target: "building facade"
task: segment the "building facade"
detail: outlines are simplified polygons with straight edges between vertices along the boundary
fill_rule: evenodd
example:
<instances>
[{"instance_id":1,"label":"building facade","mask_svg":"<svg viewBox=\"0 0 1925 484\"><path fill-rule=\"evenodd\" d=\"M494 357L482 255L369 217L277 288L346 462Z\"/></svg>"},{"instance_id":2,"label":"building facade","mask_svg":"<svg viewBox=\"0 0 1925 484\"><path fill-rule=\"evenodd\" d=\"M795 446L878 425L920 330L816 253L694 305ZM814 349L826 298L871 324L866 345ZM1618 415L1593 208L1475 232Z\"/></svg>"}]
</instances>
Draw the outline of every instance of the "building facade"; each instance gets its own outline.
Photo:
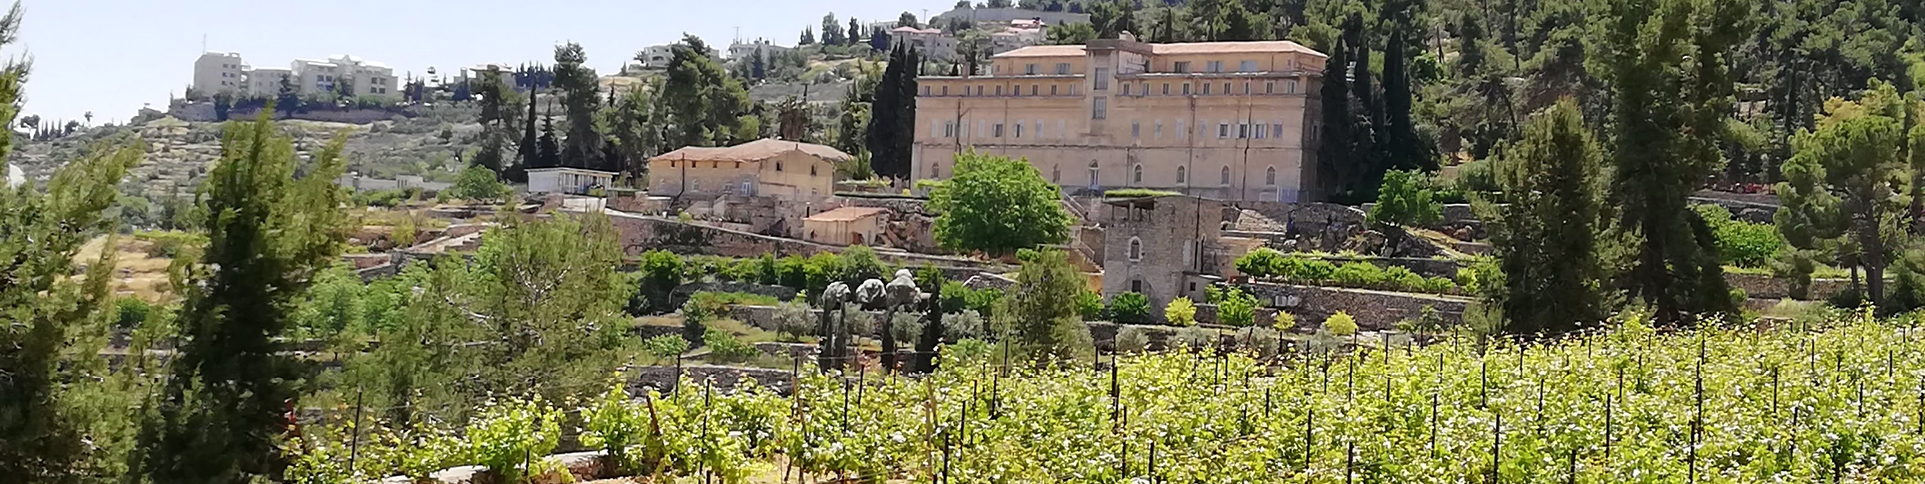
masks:
<instances>
[{"instance_id":1,"label":"building facade","mask_svg":"<svg viewBox=\"0 0 1925 484\"><path fill-rule=\"evenodd\" d=\"M546 168L534 168L526 170L528 177L528 192L533 193L551 193L588 194L593 189L610 187L617 174L613 172L567 167L548 167Z\"/></svg>"},{"instance_id":2,"label":"building facade","mask_svg":"<svg viewBox=\"0 0 1925 484\"><path fill-rule=\"evenodd\" d=\"M835 163L847 161L854 157L828 146L772 139L763 139L731 147L686 147L651 158L649 165L649 193L654 196L759 196L790 200L809 200L834 194Z\"/></svg>"},{"instance_id":3,"label":"building facade","mask_svg":"<svg viewBox=\"0 0 1925 484\"><path fill-rule=\"evenodd\" d=\"M1152 319L1163 320L1163 307L1176 297L1188 297L1198 304L1205 303L1207 287L1226 251L1220 246L1223 203L1218 201L1186 196L1161 196L1134 198L1104 199L1103 295L1108 299L1125 292L1144 294L1152 304Z\"/></svg>"},{"instance_id":4,"label":"building facade","mask_svg":"<svg viewBox=\"0 0 1925 484\"><path fill-rule=\"evenodd\" d=\"M279 94L282 79L288 79L298 93L305 94L335 91L338 82L349 82L354 89L354 95L393 99L400 98L399 82L389 66L346 55L335 55L326 60L294 60L288 69L268 68L255 68L246 64L239 53L210 53L202 54L196 61L192 86L198 97L209 97L222 92L253 96L273 96Z\"/></svg>"},{"instance_id":5,"label":"building facade","mask_svg":"<svg viewBox=\"0 0 1925 484\"><path fill-rule=\"evenodd\" d=\"M733 61L744 61L760 53L762 60L766 63L771 62L774 57L793 48L777 45L765 39L758 39L751 42L733 42L728 49L729 59Z\"/></svg>"},{"instance_id":6,"label":"building facade","mask_svg":"<svg viewBox=\"0 0 1925 484\"><path fill-rule=\"evenodd\" d=\"M1096 192L1117 188L1152 188L1223 200L1266 200L1292 202L1316 199L1315 146L1319 108L1317 96L1325 55L1289 41L1148 44L1126 39L1101 39L1084 46L1032 46L994 55L987 76L941 76L920 78L913 174L916 179L942 179L953 174L954 155L970 150L1026 159L1048 179L1071 192Z\"/></svg>"}]
</instances>

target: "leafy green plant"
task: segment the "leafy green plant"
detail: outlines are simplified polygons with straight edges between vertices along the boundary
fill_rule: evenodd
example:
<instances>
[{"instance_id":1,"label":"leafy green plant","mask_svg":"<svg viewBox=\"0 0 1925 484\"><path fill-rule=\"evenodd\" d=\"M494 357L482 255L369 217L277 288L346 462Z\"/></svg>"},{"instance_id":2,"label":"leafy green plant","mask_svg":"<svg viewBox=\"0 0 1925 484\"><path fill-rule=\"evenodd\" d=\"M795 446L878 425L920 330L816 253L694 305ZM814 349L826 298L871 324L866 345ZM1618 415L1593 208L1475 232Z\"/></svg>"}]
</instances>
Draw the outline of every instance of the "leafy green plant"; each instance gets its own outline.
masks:
<instances>
[{"instance_id":1,"label":"leafy green plant","mask_svg":"<svg viewBox=\"0 0 1925 484\"><path fill-rule=\"evenodd\" d=\"M1323 324L1323 329L1331 334L1339 336L1349 336L1354 335L1359 331L1359 327L1352 316L1343 311L1338 311L1326 319Z\"/></svg>"},{"instance_id":2,"label":"leafy green plant","mask_svg":"<svg viewBox=\"0 0 1925 484\"><path fill-rule=\"evenodd\" d=\"M580 442L586 446L603 450L609 461L615 465L618 471L634 471L651 467L653 463L647 456L643 446L648 426L646 412L628 397L625 383L617 379L612 382L609 389L588 407L580 410L583 423Z\"/></svg>"},{"instance_id":3,"label":"leafy green plant","mask_svg":"<svg viewBox=\"0 0 1925 484\"><path fill-rule=\"evenodd\" d=\"M1141 353L1147 350L1149 341L1147 330L1140 327L1124 327L1119 330L1114 343L1115 351L1123 353Z\"/></svg>"},{"instance_id":4,"label":"leafy green plant","mask_svg":"<svg viewBox=\"0 0 1925 484\"><path fill-rule=\"evenodd\" d=\"M1422 173L1411 171L1392 170L1385 174L1378 198L1367 215L1367 220L1373 223L1409 227L1417 227L1435 224L1441 220L1441 204L1434 199L1434 194L1428 186Z\"/></svg>"},{"instance_id":5,"label":"leafy green plant","mask_svg":"<svg viewBox=\"0 0 1925 484\"><path fill-rule=\"evenodd\" d=\"M1096 321L1103 320L1105 316L1105 308L1101 296L1095 292L1087 290L1079 293L1077 301L1077 311L1080 317L1085 321Z\"/></svg>"},{"instance_id":6,"label":"leafy green plant","mask_svg":"<svg viewBox=\"0 0 1925 484\"><path fill-rule=\"evenodd\" d=\"M662 335L643 340L642 347L646 353L657 358L665 360L671 360L687 352L689 347L688 341L680 335Z\"/></svg>"},{"instance_id":7,"label":"leafy green plant","mask_svg":"<svg viewBox=\"0 0 1925 484\"><path fill-rule=\"evenodd\" d=\"M709 327L703 337L704 344L710 351L710 359L716 362L733 363L746 361L761 353L754 346L743 342L730 333Z\"/></svg>"},{"instance_id":8,"label":"leafy green plant","mask_svg":"<svg viewBox=\"0 0 1925 484\"><path fill-rule=\"evenodd\" d=\"M1145 295L1133 292L1126 292L1113 296L1106 311L1111 318L1118 322L1131 323L1140 323L1147 322L1149 318L1150 302Z\"/></svg>"},{"instance_id":9,"label":"leafy green plant","mask_svg":"<svg viewBox=\"0 0 1925 484\"><path fill-rule=\"evenodd\" d=\"M520 482L531 476L540 475L559 469L559 464L545 459L558 445L565 413L536 396L527 399L513 398L490 401L466 428L467 446L475 463L484 466L502 482Z\"/></svg>"},{"instance_id":10,"label":"leafy green plant","mask_svg":"<svg viewBox=\"0 0 1925 484\"><path fill-rule=\"evenodd\" d=\"M1734 219L1728 210L1720 206L1707 204L1693 207L1710 227L1717 242L1720 258L1726 263L1749 268L1768 267L1786 248L1786 244L1777 227L1771 224L1755 223Z\"/></svg>"},{"instance_id":11,"label":"leafy green plant","mask_svg":"<svg viewBox=\"0 0 1925 484\"><path fill-rule=\"evenodd\" d=\"M1248 294L1235 287L1230 287L1213 295L1218 308L1218 320L1223 324L1236 327L1246 327L1254 324L1254 314L1258 303L1254 296Z\"/></svg>"},{"instance_id":12,"label":"leafy green plant","mask_svg":"<svg viewBox=\"0 0 1925 484\"><path fill-rule=\"evenodd\" d=\"M1196 305L1187 297L1178 297L1166 305L1164 312L1165 318L1171 325L1185 327L1195 325Z\"/></svg>"}]
</instances>

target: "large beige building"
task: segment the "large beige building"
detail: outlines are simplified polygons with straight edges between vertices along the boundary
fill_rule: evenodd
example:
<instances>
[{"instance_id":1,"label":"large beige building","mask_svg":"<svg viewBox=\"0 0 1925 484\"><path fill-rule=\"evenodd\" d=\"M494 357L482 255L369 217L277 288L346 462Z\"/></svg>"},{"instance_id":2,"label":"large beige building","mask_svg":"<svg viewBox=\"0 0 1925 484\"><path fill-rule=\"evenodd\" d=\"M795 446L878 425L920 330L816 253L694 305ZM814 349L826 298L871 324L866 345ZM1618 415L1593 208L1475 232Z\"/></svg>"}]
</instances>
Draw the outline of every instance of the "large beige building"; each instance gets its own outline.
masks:
<instances>
[{"instance_id":1,"label":"large beige building","mask_svg":"<svg viewBox=\"0 0 1925 484\"><path fill-rule=\"evenodd\" d=\"M651 158L649 164L649 194L659 196L764 196L790 200L808 200L832 195L835 188L835 163L851 160L851 156L829 146L773 139L763 139L730 147L685 147Z\"/></svg>"},{"instance_id":2,"label":"large beige building","mask_svg":"<svg viewBox=\"0 0 1925 484\"><path fill-rule=\"evenodd\" d=\"M278 95L282 78L288 79L296 91L303 94L335 91L337 83L349 82L356 96L370 96L389 99L400 98L399 81L394 75L393 69L383 64L347 55L335 55L326 60L294 60L288 69L268 68L255 68L246 64L240 54L208 52L195 61L192 87L200 97L210 97L220 92L263 97Z\"/></svg>"},{"instance_id":3,"label":"large beige building","mask_svg":"<svg viewBox=\"0 0 1925 484\"><path fill-rule=\"evenodd\" d=\"M1314 144L1319 109L1316 95L1326 55L1289 41L1147 44L1127 38L1094 40L1086 46L1031 46L993 56L989 76L921 77L913 177L939 179L952 175L955 154L969 150L1028 159L1048 179L1072 192L1130 187L1171 190L1218 200L1315 200Z\"/></svg>"}]
</instances>

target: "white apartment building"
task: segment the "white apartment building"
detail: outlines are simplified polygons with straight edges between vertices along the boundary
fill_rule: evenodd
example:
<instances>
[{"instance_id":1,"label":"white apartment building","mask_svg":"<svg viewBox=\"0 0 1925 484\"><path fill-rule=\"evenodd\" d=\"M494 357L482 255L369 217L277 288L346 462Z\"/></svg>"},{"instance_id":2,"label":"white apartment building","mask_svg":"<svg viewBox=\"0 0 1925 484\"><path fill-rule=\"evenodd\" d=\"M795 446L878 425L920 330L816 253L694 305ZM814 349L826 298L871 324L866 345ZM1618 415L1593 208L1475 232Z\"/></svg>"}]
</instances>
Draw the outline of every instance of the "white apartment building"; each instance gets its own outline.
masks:
<instances>
[{"instance_id":1,"label":"white apartment building","mask_svg":"<svg viewBox=\"0 0 1925 484\"><path fill-rule=\"evenodd\" d=\"M191 87L202 96L209 96L222 91L238 92L246 90L245 65L239 53L226 53L206 52L195 61Z\"/></svg>"},{"instance_id":2,"label":"white apartment building","mask_svg":"<svg viewBox=\"0 0 1925 484\"><path fill-rule=\"evenodd\" d=\"M335 55L326 60L294 60L288 69L268 68L254 68L246 64L239 53L210 53L202 54L195 62L192 88L201 96L206 97L222 92L227 92L257 96L271 96L279 93L281 80L286 78L292 81L297 91L301 93L333 92L340 81L352 84L356 96L365 95L393 99L400 98L399 83L391 68L382 64L347 55Z\"/></svg>"},{"instance_id":3,"label":"white apartment building","mask_svg":"<svg viewBox=\"0 0 1925 484\"><path fill-rule=\"evenodd\" d=\"M730 60L737 61L749 59L756 55L759 51L765 63L771 62L774 56L793 48L777 45L765 39L758 39L749 43L737 42L732 43L728 50Z\"/></svg>"}]
</instances>

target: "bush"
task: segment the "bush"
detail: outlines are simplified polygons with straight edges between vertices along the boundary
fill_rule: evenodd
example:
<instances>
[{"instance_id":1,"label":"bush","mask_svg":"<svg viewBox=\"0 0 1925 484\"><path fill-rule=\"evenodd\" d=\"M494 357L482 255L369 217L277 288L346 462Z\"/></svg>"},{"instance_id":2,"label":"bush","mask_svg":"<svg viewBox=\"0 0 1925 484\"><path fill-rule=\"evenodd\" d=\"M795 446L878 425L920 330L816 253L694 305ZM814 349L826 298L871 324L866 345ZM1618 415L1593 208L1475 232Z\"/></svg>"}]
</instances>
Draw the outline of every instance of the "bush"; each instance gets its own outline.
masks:
<instances>
[{"instance_id":1,"label":"bush","mask_svg":"<svg viewBox=\"0 0 1925 484\"><path fill-rule=\"evenodd\" d=\"M1323 329L1331 334L1339 336L1349 336L1354 335L1360 330L1354 319L1354 318L1343 311L1338 311L1325 320L1323 324Z\"/></svg>"},{"instance_id":2,"label":"bush","mask_svg":"<svg viewBox=\"0 0 1925 484\"><path fill-rule=\"evenodd\" d=\"M653 337L643 341L642 348L648 354L663 360L672 360L687 352L689 345L688 340L678 335L670 334Z\"/></svg>"},{"instance_id":3,"label":"bush","mask_svg":"<svg viewBox=\"0 0 1925 484\"><path fill-rule=\"evenodd\" d=\"M1422 173L1411 171L1392 170L1385 174L1378 198L1367 215L1367 221L1376 224L1413 227L1433 225L1441 220L1441 204L1437 202Z\"/></svg>"},{"instance_id":4,"label":"bush","mask_svg":"<svg viewBox=\"0 0 1925 484\"><path fill-rule=\"evenodd\" d=\"M1716 240L1721 260L1726 263L1743 267L1767 267L1785 249L1786 244L1775 225L1734 220L1729 211L1718 205L1699 205L1694 208L1712 230Z\"/></svg>"},{"instance_id":5,"label":"bush","mask_svg":"<svg viewBox=\"0 0 1925 484\"><path fill-rule=\"evenodd\" d=\"M1196 307L1192 301L1186 297L1179 297L1172 300L1165 308L1165 318L1171 325L1187 327L1195 324Z\"/></svg>"},{"instance_id":6,"label":"bush","mask_svg":"<svg viewBox=\"0 0 1925 484\"><path fill-rule=\"evenodd\" d=\"M1114 296L1111 300L1107 309L1108 315L1117 322L1134 323L1140 323L1147 322L1149 318L1150 302L1145 295L1133 292L1125 292Z\"/></svg>"},{"instance_id":7,"label":"bush","mask_svg":"<svg viewBox=\"0 0 1925 484\"><path fill-rule=\"evenodd\" d=\"M1117 334L1114 344L1114 351L1122 353L1141 353L1148 349L1149 338L1146 330L1139 327L1123 327Z\"/></svg>"},{"instance_id":8,"label":"bush","mask_svg":"<svg viewBox=\"0 0 1925 484\"><path fill-rule=\"evenodd\" d=\"M594 401L592 406L581 409L583 424L581 443L587 447L602 449L617 468L612 470L618 473L635 471L647 467L636 452L645 441L648 428L647 415L630 399L622 382L617 379L602 397Z\"/></svg>"},{"instance_id":9,"label":"bush","mask_svg":"<svg viewBox=\"0 0 1925 484\"><path fill-rule=\"evenodd\" d=\"M799 340L804 337L814 335L817 330L817 323L809 305L801 302L786 302L776 305L772 330L789 336L791 340Z\"/></svg>"},{"instance_id":10,"label":"bush","mask_svg":"<svg viewBox=\"0 0 1925 484\"><path fill-rule=\"evenodd\" d=\"M1239 273L1254 277L1271 277L1283 275L1284 268L1289 258L1279 251L1267 248L1259 248L1240 257L1235 261L1234 266Z\"/></svg>"},{"instance_id":11,"label":"bush","mask_svg":"<svg viewBox=\"0 0 1925 484\"><path fill-rule=\"evenodd\" d=\"M1105 315L1105 308L1101 296L1095 292L1085 290L1078 295L1077 304L1077 311L1082 320L1087 321L1099 321L1104 319Z\"/></svg>"},{"instance_id":12,"label":"bush","mask_svg":"<svg viewBox=\"0 0 1925 484\"><path fill-rule=\"evenodd\" d=\"M488 168L477 165L470 165L460 172L451 190L454 196L464 199L476 201L496 201L505 198L510 192L508 187L500 181L498 174Z\"/></svg>"},{"instance_id":13,"label":"bush","mask_svg":"<svg viewBox=\"0 0 1925 484\"><path fill-rule=\"evenodd\" d=\"M492 402L481 411L480 416L469 424L465 433L470 451L476 463L487 467L490 473L500 478L494 482L520 482L531 476L544 474L559 467L557 463L543 459L532 459L528 456L546 456L553 452L559 443L560 429L565 413L544 403L540 396L528 400L516 399ZM534 466L533 470L523 467L524 463Z\"/></svg>"},{"instance_id":14,"label":"bush","mask_svg":"<svg viewBox=\"0 0 1925 484\"><path fill-rule=\"evenodd\" d=\"M1275 315L1275 320L1272 327L1281 330L1287 330L1296 326L1297 322L1296 316L1286 311L1278 310Z\"/></svg>"},{"instance_id":15,"label":"bush","mask_svg":"<svg viewBox=\"0 0 1925 484\"><path fill-rule=\"evenodd\" d=\"M1238 327L1247 327L1254 324L1254 314L1258 303L1254 297L1234 287L1219 291L1212 291L1212 296L1218 306L1218 319L1221 324Z\"/></svg>"},{"instance_id":16,"label":"bush","mask_svg":"<svg viewBox=\"0 0 1925 484\"><path fill-rule=\"evenodd\" d=\"M1331 275L1330 279L1340 285L1347 287L1355 287L1362 288L1377 287L1384 282L1385 274L1377 266L1364 262L1347 262L1335 270Z\"/></svg>"},{"instance_id":17,"label":"bush","mask_svg":"<svg viewBox=\"0 0 1925 484\"><path fill-rule=\"evenodd\" d=\"M703 335L704 345L710 349L710 362L737 363L749 360L756 356L760 351L753 346L743 342L730 333L712 328L709 328Z\"/></svg>"},{"instance_id":18,"label":"bush","mask_svg":"<svg viewBox=\"0 0 1925 484\"><path fill-rule=\"evenodd\" d=\"M117 314L115 327L119 329L136 329L151 318L153 311L152 305L141 299L134 297L120 297L115 300Z\"/></svg>"},{"instance_id":19,"label":"bush","mask_svg":"<svg viewBox=\"0 0 1925 484\"><path fill-rule=\"evenodd\" d=\"M951 343L959 342L964 340L980 338L983 334L984 324L984 318L978 311L965 309L958 313L942 315L942 320L945 340Z\"/></svg>"},{"instance_id":20,"label":"bush","mask_svg":"<svg viewBox=\"0 0 1925 484\"><path fill-rule=\"evenodd\" d=\"M973 310L986 319L994 314L994 309L1004 295L1000 289L990 288L978 289L971 289L959 282L950 281L943 283L941 304L944 314L956 313L966 310Z\"/></svg>"}]
</instances>

